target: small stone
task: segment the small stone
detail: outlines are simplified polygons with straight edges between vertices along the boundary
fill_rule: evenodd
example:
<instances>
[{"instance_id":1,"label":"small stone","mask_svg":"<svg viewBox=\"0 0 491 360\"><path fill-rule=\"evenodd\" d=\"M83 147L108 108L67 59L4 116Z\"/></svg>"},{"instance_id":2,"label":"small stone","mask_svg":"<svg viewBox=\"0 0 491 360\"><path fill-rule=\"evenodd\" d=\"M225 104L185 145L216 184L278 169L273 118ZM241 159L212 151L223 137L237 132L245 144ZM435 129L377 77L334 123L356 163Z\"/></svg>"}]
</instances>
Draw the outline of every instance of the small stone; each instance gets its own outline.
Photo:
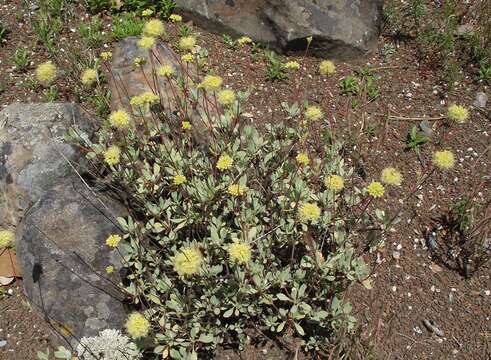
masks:
<instances>
[{"instance_id":1,"label":"small stone","mask_svg":"<svg viewBox=\"0 0 491 360\"><path fill-rule=\"evenodd\" d=\"M476 94L476 98L473 104L473 106L477 107L478 108L485 108L488 100L488 97L486 93L482 92L477 92Z\"/></svg>"},{"instance_id":2,"label":"small stone","mask_svg":"<svg viewBox=\"0 0 491 360\"><path fill-rule=\"evenodd\" d=\"M7 345L7 341L3 340L0 340L0 347L5 347Z\"/></svg>"}]
</instances>

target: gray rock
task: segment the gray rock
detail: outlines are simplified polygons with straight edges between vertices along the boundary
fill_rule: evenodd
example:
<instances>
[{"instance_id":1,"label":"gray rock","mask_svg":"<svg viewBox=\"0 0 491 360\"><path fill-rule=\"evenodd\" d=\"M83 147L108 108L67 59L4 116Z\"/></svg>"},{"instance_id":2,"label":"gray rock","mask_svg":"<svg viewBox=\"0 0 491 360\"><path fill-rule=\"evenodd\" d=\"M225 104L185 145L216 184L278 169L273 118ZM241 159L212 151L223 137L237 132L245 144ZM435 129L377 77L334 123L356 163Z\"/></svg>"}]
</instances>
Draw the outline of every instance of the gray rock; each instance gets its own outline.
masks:
<instances>
[{"instance_id":1,"label":"gray rock","mask_svg":"<svg viewBox=\"0 0 491 360\"><path fill-rule=\"evenodd\" d=\"M122 261L119 252L105 245L105 239L111 234L119 233L114 214L124 215L124 210L118 202L100 193L96 196L81 181L69 179L47 191L25 215L17 230L17 256L24 275L23 283L25 291L31 303L73 347L77 344L77 339L86 336L95 336L102 330L109 328L120 329L126 316L122 301L124 297L117 285L121 280L119 274L122 268ZM114 272L108 275L104 269L111 264L114 268Z\"/></svg>"},{"instance_id":2,"label":"gray rock","mask_svg":"<svg viewBox=\"0 0 491 360\"><path fill-rule=\"evenodd\" d=\"M378 33L382 17L382 0L248 0L177 0L176 3L181 12L198 24L212 31L219 32L227 32L233 35L248 35L256 41L261 41L286 51L295 50L304 50L307 44L306 38L312 35L313 41L310 48L315 55L333 58L347 58L357 56L376 49Z\"/></svg>"},{"instance_id":3,"label":"gray rock","mask_svg":"<svg viewBox=\"0 0 491 360\"><path fill-rule=\"evenodd\" d=\"M486 93L482 92L477 92L475 101L472 105L478 108L485 108L488 100L488 97Z\"/></svg>"},{"instance_id":4,"label":"gray rock","mask_svg":"<svg viewBox=\"0 0 491 360\"><path fill-rule=\"evenodd\" d=\"M4 194L0 208L0 225L7 226L16 225L19 217L31 202L36 200L50 188L73 171L64 157L75 163L79 163L80 155L75 148L63 141L64 136L70 127L78 128L81 132L91 132L91 122L82 114L80 109L77 105L64 103L29 104L15 103L8 106L0 112L0 190Z\"/></svg>"}]
</instances>

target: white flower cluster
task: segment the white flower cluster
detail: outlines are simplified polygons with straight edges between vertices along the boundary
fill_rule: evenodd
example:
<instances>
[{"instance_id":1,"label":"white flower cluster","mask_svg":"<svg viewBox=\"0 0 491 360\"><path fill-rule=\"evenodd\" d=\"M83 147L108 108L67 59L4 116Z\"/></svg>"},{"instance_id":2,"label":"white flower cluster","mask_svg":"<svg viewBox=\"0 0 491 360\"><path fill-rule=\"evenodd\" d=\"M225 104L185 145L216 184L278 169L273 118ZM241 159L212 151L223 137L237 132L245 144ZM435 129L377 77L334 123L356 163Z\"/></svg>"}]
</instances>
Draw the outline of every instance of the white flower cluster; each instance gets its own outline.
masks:
<instances>
[{"instance_id":1,"label":"white flower cluster","mask_svg":"<svg viewBox=\"0 0 491 360\"><path fill-rule=\"evenodd\" d=\"M82 338L77 348L78 357L82 360L136 360L141 358L141 354L134 342L131 342L127 336L121 334L119 330L107 329L100 332L98 337L86 337Z\"/></svg>"}]
</instances>

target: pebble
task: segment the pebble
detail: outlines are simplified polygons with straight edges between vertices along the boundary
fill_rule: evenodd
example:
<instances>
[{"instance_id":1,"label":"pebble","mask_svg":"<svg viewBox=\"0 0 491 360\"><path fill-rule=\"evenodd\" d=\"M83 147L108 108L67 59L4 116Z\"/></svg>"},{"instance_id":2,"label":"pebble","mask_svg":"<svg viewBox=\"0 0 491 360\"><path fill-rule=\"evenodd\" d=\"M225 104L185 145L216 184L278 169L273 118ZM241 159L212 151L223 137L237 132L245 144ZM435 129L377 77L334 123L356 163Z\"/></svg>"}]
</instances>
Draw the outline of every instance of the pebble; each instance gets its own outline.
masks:
<instances>
[{"instance_id":1,"label":"pebble","mask_svg":"<svg viewBox=\"0 0 491 360\"><path fill-rule=\"evenodd\" d=\"M477 92L476 94L476 98L473 104L473 106L477 107L478 108L485 108L488 100L488 97L486 93L482 92Z\"/></svg>"},{"instance_id":2,"label":"pebble","mask_svg":"<svg viewBox=\"0 0 491 360\"><path fill-rule=\"evenodd\" d=\"M4 340L0 340L0 347L3 347L7 345L7 341Z\"/></svg>"}]
</instances>

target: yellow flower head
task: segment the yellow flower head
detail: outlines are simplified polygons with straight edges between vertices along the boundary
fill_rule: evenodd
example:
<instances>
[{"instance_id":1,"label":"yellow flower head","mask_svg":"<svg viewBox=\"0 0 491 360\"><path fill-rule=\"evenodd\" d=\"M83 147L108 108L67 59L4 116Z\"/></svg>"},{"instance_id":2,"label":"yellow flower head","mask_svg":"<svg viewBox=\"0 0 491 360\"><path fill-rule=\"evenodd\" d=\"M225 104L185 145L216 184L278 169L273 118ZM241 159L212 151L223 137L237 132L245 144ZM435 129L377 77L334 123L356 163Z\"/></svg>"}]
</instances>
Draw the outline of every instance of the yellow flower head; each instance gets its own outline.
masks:
<instances>
[{"instance_id":1,"label":"yellow flower head","mask_svg":"<svg viewBox=\"0 0 491 360\"><path fill-rule=\"evenodd\" d=\"M207 75L204 79L198 86L199 88L203 88L206 90L213 91L218 90L221 86L223 82L222 78L218 76L211 75Z\"/></svg>"},{"instance_id":2,"label":"yellow flower head","mask_svg":"<svg viewBox=\"0 0 491 360\"><path fill-rule=\"evenodd\" d=\"M233 184L228 186L228 191L227 189L228 194L232 195L233 196L240 196L244 195L247 190L247 187L239 185L240 184Z\"/></svg>"},{"instance_id":3,"label":"yellow flower head","mask_svg":"<svg viewBox=\"0 0 491 360\"><path fill-rule=\"evenodd\" d=\"M97 80L97 71L94 69L87 69L82 73L81 77L81 81L83 85L90 86L96 82Z\"/></svg>"},{"instance_id":4,"label":"yellow flower head","mask_svg":"<svg viewBox=\"0 0 491 360\"><path fill-rule=\"evenodd\" d=\"M319 219L321 212L320 208L314 203L305 203L300 206L299 211L299 216L301 221L305 223L310 221L313 222Z\"/></svg>"},{"instance_id":5,"label":"yellow flower head","mask_svg":"<svg viewBox=\"0 0 491 360\"><path fill-rule=\"evenodd\" d=\"M160 97L152 92L148 91L150 92L145 92L140 95L131 97L130 102L131 105L136 107L137 106L143 106L147 104L154 104L159 102L160 101Z\"/></svg>"},{"instance_id":6,"label":"yellow flower head","mask_svg":"<svg viewBox=\"0 0 491 360\"><path fill-rule=\"evenodd\" d=\"M8 247L13 243L15 236L13 232L8 230L1 230L0 233L0 248Z\"/></svg>"},{"instance_id":7,"label":"yellow flower head","mask_svg":"<svg viewBox=\"0 0 491 360\"><path fill-rule=\"evenodd\" d=\"M305 166L309 165L310 161L308 154L309 153L303 152L301 153L299 153L296 157L296 161L300 164Z\"/></svg>"},{"instance_id":8,"label":"yellow flower head","mask_svg":"<svg viewBox=\"0 0 491 360\"><path fill-rule=\"evenodd\" d=\"M325 184L327 188L336 192L337 192L341 191L344 187L344 181L342 177L336 174L328 176L325 180Z\"/></svg>"},{"instance_id":9,"label":"yellow flower head","mask_svg":"<svg viewBox=\"0 0 491 360\"><path fill-rule=\"evenodd\" d=\"M382 182L388 185L400 186L402 182L403 178L402 174L396 169L392 167L387 167L382 170L381 177Z\"/></svg>"},{"instance_id":10,"label":"yellow flower head","mask_svg":"<svg viewBox=\"0 0 491 360\"><path fill-rule=\"evenodd\" d=\"M384 187L380 182L374 181L368 185L366 189L369 195L370 195L375 198L378 198L383 196L385 191Z\"/></svg>"},{"instance_id":11,"label":"yellow flower head","mask_svg":"<svg viewBox=\"0 0 491 360\"><path fill-rule=\"evenodd\" d=\"M188 53L181 56L182 61L186 63L188 62L192 62L194 58L192 54L190 53Z\"/></svg>"},{"instance_id":12,"label":"yellow flower head","mask_svg":"<svg viewBox=\"0 0 491 360\"><path fill-rule=\"evenodd\" d=\"M154 37L158 37L164 34L165 30L164 25L161 20L155 19L153 19L144 24L143 35Z\"/></svg>"},{"instance_id":13,"label":"yellow flower head","mask_svg":"<svg viewBox=\"0 0 491 360\"><path fill-rule=\"evenodd\" d=\"M236 98L234 91L229 89L227 89L220 91L218 94L218 102L224 106L233 104L235 102Z\"/></svg>"},{"instance_id":14,"label":"yellow flower head","mask_svg":"<svg viewBox=\"0 0 491 360\"><path fill-rule=\"evenodd\" d=\"M319 71L321 75L330 75L334 73L335 73L336 69L334 64L332 61L328 60L323 60L319 65Z\"/></svg>"},{"instance_id":15,"label":"yellow flower head","mask_svg":"<svg viewBox=\"0 0 491 360\"><path fill-rule=\"evenodd\" d=\"M244 36L240 38L237 41L238 44L242 46L248 44L252 43L252 39L250 37Z\"/></svg>"},{"instance_id":16,"label":"yellow flower head","mask_svg":"<svg viewBox=\"0 0 491 360\"><path fill-rule=\"evenodd\" d=\"M195 37L191 36L185 36L187 37L182 37L179 42L179 47L182 51L183 50L189 51L193 49L196 43L196 41Z\"/></svg>"},{"instance_id":17,"label":"yellow flower head","mask_svg":"<svg viewBox=\"0 0 491 360\"><path fill-rule=\"evenodd\" d=\"M169 77L173 75L174 71L173 66L169 64L164 64L158 68L158 73L160 76Z\"/></svg>"},{"instance_id":18,"label":"yellow flower head","mask_svg":"<svg viewBox=\"0 0 491 360\"><path fill-rule=\"evenodd\" d=\"M183 121L182 124L182 129L184 130L188 130L192 128L192 124L188 121Z\"/></svg>"},{"instance_id":19,"label":"yellow flower head","mask_svg":"<svg viewBox=\"0 0 491 360\"><path fill-rule=\"evenodd\" d=\"M46 86L52 83L56 77L57 75L57 67L50 61L44 63L39 65L36 69L36 77L38 81L42 84Z\"/></svg>"},{"instance_id":20,"label":"yellow flower head","mask_svg":"<svg viewBox=\"0 0 491 360\"><path fill-rule=\"evenodd\" d=\"M111 265L107 266L105 269L106 273L110 274L113 273L114 269L115 268Z\"/></svg>"},{"instance_id":21,"label":"yellow flower head","mask_svg":"<svg viewBox=\"0 0 491 360\"><path fill-rule=\"evenodd\" d=\"M228 252L231 259L236 262L240 264L248 263L251 258L251 247L249 244L242 242L235 242L228 247Z\"/></svg>"},{"instance_id":22,"label":"yellow flower head","mask_svg":"<svg viewBox=\"0 0 491 360\"><path fill-rule=\"evenodd\" d=\"M135 65L135 66L139 67L145 64L146 62L147 61L143 58L139 57L135 57L133 61Z\"/></svg>"},{"instance_id":23,"label":"yellow flower head","mask_svg":"<svg viewBox=\"0 0 491 360\"><path fill-rule=\"evenodd\" d=\"M173 260L174 265L174 269L179 275L184 276L193 275L199 273L202 261L202 257L201 253L197 248L193 247L188 247L180 250Z\"/></svg>"},{"instance_id":24,"label":"yellow flower head","mask_svg":"<svg viewBox=\"0 0 491 360\"><path fill-rule=\"evenodd\" d=\"M141 314L137 312L134 312L129 315L125 324L127 332L133 339L137 339L142 338L148 335L150 328L150 322Z\"/></svg>"},{"instance_id":25,"label":"yellow flower head","mask_svg":"<svg viewBox=\"0 0 491 360\"><path fill-rule=\"evenodd\" d=\"M138 46L143 49L151 49L155 44L155 38L150 36L142 36L138 42Z\"/></svg>"},{"instance_id":26,"label":"yellow flower head","mask_svg":"<svg viewBox=\"0 0 491 360\"><path fill-rule=\"evenodd\" d=\"M453 104L448 109L448 113L447 115L449 119L454 121L458 123L465 123L468 119L469 115L469 111L464 106Z\"/></svg>"},{"instance_id":27,"label":"yellow flower head","mask_svg":"<svg viewBox=\"0 0 491 360\"><path fill-rule=\"evenodd\" d=\"M102 60L107 61L111 59L112 57L112 52L101 52L100 56Z\"/></svg>"},{"instance_id":28,"label":"yellow flower head","mask_svg":"<svg viewBox=\"0 0 491 360\"><path fill-rule=\"evenodd\" d=\"M455 164L455 160L454 156L452 152L448 150L445 150L441 151L436 151L433 156L433 163L438 167L441 169L446 170L453 168L454 164Z\"/></svg>"},{"instance_id":29,"label":"yellow flower head","mask_svg":"<svg viewBox=\"0 0 491 360\"><path fill-rule=\"evenodd\" d=\"M169 17L169 19L170 21L175 23L176 22L181 22L182 20L182 16L181 16L177 14L171 14Z\"/></svg>"},{"instance_id":30,"label":"yellow flower head","mask_svg":"<svg viewBox=\"0 0 491 360\"><path fill-rule=\"evenodd\" d=\"M173 184L175 185L179 185L184 184L187 180L185 176L181 174L178 174L173 177Z\"/></svg>"},{"instance_id":31,"label":"yellow flower head","mask_svg":"<svg viewBox=\"0 0 491 360\"><path fill-rule=\"evenodd\" d=\"M142 11L142 16L144 17L148 17L150 16L155 12L151 9L147 9Z\"/></svg>"},{"instance_id":32,"label":"yellow flower head","mask_svg":"<svg viewBox=\"0 0 491 360\"><path fill-rule=\"evenodd\" d=\"M120 129L124 129L128 128L130 121L130 115L124 110L120 109L111 113L109 117L109 122L111 126Z\"/></svg>"},{"instance_id":33,"label":"yellow flower head","mask_svg":"<svg viewBox=\"0 0 491 360\"><path fill-rule=\"evenodd\" d=\"M323 117L323 113L321 109L319 107L315 106L308 106L305 112L305 116L307 120L313 121L317 121Z\"/></svg>"},{"instance_id":34,"label":"yellow flower head","mask_svg":"<svg viewBox=\"0 0 491 360\"><path fill-rule=\"evenodd\" d=\"M233 164L233 160L230 156L226 154L222 154L219 158L216 166L219 170L223 171L231 168Z\"/></svg>"},{"instance_id":35,"label":"yellow flower head","mask_svg":"<svg viewBox=\"0 0 491 360\"><path fill-rule=\"evenodd\" d=\"M284 64L285 68L289 70L299 70L300 68L300 64L296 61L290 61Z\"/></svg>"},{"instance_id":36,"label":"yellow flower head","mask_svg":"<svg viewBox=\"0 0 491 360\"><path fill-rule=\"evenodd\" d=\"M104 153L104 158L107 164L111 166L117 165L119 163L120 159L121 151L119 147L115 145L111 145Z\"/></svg>"},{"instance_id":37,"label":"yellow flower head","mask_svg":"<svg viewBox=\"0 0 491 360\"><path fill-rule=\"evenodd\" d=\"M117 247L120 242L122 239L120 235L112 234L106 240L106 245L113 248Z\"/></svg>"}]
</instances>

